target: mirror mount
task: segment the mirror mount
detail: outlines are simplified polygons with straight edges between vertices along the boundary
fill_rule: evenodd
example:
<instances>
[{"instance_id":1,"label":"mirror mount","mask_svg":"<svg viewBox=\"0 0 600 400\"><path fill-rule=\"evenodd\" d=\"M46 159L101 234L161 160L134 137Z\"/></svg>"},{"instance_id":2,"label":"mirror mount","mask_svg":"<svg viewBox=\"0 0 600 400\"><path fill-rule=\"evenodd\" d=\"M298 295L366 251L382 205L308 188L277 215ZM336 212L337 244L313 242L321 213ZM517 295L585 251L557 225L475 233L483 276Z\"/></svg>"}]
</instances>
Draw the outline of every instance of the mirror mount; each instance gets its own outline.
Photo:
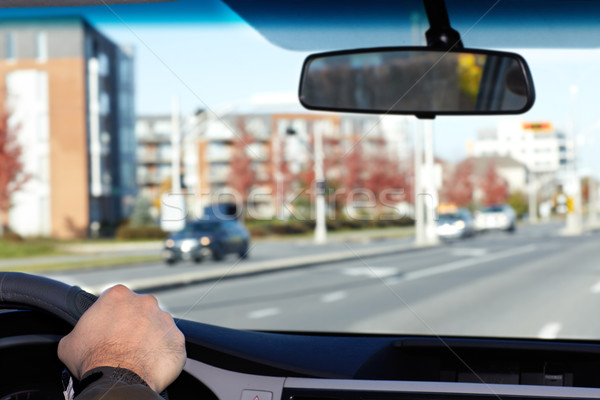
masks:
<instances>
[{"instance_id":1,"label":"mirror mount","mask_svg":"<svg viewBox=\"0 0 600 400\"><path fill-rule=\"evenodd\" d=\"M451 27L445 0L423 0L430 26L425 34L427 41L427 47L389 47L335 51L311 55L304 61L299 91L300 102L307 109L324 111L413 115L420 119L433 119L439 115L486 115L519 114L526 112L534 105L535 93L530 71L525 60L519 54L487 50L465 49L459 33Z\"/></svg>"},{"instance_id":2,"label":"mirror mount","mask_svg":"<svg viewBox=\"0 0 600 400\"><path fill-rule=\"evenodd\" d=\"M430 27L425 34L427 46L439 50L459 50L464 48L459 32L455 30L451 27L446 5L444 0L423 0L424 7L429 21Z\"/></svg>"},{"instance_id":3,"label":"mirror mount","mask_svg":"<svg viewBox=\"0 0 600 400\"><path fill-rule=\"evenodd\" d=\"M435 113L415 113L414 116L418 119L429 119L431 120L435 119L436 115Z\"/></svg>"}]
</instances>

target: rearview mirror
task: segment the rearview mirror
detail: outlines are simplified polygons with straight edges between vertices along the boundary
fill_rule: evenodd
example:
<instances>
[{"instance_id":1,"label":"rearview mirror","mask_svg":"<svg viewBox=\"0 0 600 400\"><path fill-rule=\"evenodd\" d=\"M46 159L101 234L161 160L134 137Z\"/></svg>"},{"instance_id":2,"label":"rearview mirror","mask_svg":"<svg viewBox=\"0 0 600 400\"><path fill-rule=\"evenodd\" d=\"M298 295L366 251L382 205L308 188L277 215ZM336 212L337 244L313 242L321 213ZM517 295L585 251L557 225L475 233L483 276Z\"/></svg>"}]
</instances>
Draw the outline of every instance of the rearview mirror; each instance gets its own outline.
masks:
<instances>
[{"instance_id":1,"label":"rearview mirror","mask_svg":"<svg viewBox=\"0 0 600 400\"><path fill-rule=\"evenodd\" d=\"M410 114L426 118L441 115L517 114L525 112L531 108L535 98L533 84L529 69L523 57L513 53L464 49L456 51L443 51L420 47L386 48L346 51L316 54L309 56L304 63L299 92L300 101L307 109L347 112L390 114Z\"/></svg>"}]
</instances>

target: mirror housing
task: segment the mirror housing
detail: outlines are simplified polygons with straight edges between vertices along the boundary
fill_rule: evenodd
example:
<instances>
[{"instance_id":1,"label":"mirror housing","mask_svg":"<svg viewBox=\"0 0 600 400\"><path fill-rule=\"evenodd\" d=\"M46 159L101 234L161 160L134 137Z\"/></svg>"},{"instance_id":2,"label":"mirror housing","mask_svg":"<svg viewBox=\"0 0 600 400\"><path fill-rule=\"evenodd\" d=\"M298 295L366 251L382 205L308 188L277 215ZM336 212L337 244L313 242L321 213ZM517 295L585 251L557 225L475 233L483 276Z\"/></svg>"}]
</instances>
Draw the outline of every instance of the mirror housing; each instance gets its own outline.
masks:
<instances>
[{"instance_id":1,"label":"mirror housing","mask_svg":"<svg viewBox=\"0 0 600 400\"><path fill-rule=\"evenodd\" d=\"M534 87L530 71L524 59L518 54L485 50L461 49L446 51L425 47L391 47L387 48L363 49L314 54L307 57L303 66L299 92L300 103L307 109L342 112L386 114L408 114L423 118L432 118L438 115L472 115L517 114L524 113L532 107L535 99Z\"/></svg>"}]
</instances>

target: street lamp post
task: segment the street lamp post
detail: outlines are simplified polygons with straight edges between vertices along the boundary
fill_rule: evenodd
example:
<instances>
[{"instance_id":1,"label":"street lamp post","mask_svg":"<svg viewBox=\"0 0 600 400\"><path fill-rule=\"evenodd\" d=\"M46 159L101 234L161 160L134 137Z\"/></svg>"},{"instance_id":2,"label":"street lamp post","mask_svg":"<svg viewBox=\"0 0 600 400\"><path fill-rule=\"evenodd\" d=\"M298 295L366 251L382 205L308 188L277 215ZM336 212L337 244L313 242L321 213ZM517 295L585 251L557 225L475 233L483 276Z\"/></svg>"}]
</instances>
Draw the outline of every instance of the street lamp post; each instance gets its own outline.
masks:
<instances>
[{"instance_id":1,"label":"street lamp post","mask_svg":"<svg viewBox=\"0 0 600 400\"><path fill-rule=\"evenodd\" d=\"M427 244L432 245L437 244L438 240L436 232L436 212L438 199L437 198L437 191L435 186L434 173L433 139L433 121L429 119L423 121L424 126L425 140L424 152L425 158L426 181L425 186L427 195L426 199L430 204L429 208L426 212L425 229L425 235Z\"/></svg>"},{"instance_id":2,"label":"street lamp post","mask_svg":"<svg viewBox=\"0 0 600 400\"><path fill-rule=\"evenodd\" d=\"M415 122L414 157L414 190L415 212L415 243L418 247L426 244L424 212L424 206L421 198L423 193L422 178L423 177L422 170L423 158L422 149L422 125L420 119Z\"/></svg>"},{"instance_id":3,"label":"street lamp post","mask_svg":"<svg viewBox=\"0 0 600 400\"><path fill-rule=\"evenodd\" d=\"M417 119L414 145L415 157L415 165L414 163L415 177L414 191L415 199L415 244L418 246L425 246L438 244L438 240L435 229L435 217L437 197L435 187L433 180L433 133L432 121L428 120L424 121ZM426 209L426 202L430 204L429 209ZM423 137L426 141L423 147Z\"/></svg>"},{"instance_id":4,"label":"street lamp post","mask_svg":"<svg viewBox=\"0 0 600 400\"><path fill-rule=\"evenodd\" d=\"M534 174L531 170L529 173L528 192L529 223L538 223L537 212L537 199L538 183Z\"/></svg>"},{"instance_id":5,"label":"street lamp post","mask_svg":"<svg viewBox=\"0 0 600 400\"><path fill-rule=\"evenodd\" d=\"M181 172L180 168L181 162L181 136L179 110L179 99L175 95L172 99L171 136L172 155L171 162L171 180L172 188L171 192L175 194L180 194L181 190Z\"/></svg>"},{"instance_id":6,"label":"street lamp post","mask_svg":"<svg viewBox=\"0 0 600 400\"><path fill-rule=\"evenodd\" d=\"M325 189L324 160L323 147L323 139L321 129L316 129L314 132L314 164L315 186L315 220L314 242L318 244L325 244L327 241L326 214ZM295 135L296 133L295 129L290 127L285 131L289 135Z\"/></svg>"},{"instance_id":7,"label":"street lamp post","mask_svg":"<svg viewBox=\"0 0 600 400\"><path fill-rule=\"evenodd\" d=\"M316 196L315 201L316 222L315 227L315 235L314 237L315 243L322 244L327 242L327 233L325 217L326 217L325 196L325 181L323 163L323 141L321 129L316 129L314 132L314 163L315 185Z\"/></svg>"},{"instance_id":8,"label":"street lamp post","mask_svg":"<svg viewBox=\"0 0 600 400\"><path fill-rule=\"evenodd\" d=\"M275 186L275 212L276 218L280 220L284 218L283 213L283 195L282 191L283 189L282 184L283 178L281 169L282 167L282 162L284 159L281 149L281 143L279 133L277 129L274 136L273 145L272 143L273 149L272 153L273 155L273 167Z\"/></svg>"},{"instance_id":9,"label":"street lamp post","mask_svg":"<svg viewBox=\"0 0 600 400\"><path fill-rule=\"evenodd\" d=\"M570 87L572 112L570 117L569 136L572 142L573 150L573 159L569 164L567 178L571 181L569 186L571 186L570 194L572 198L573 209L567 211L566 224L563 233L567 235L578 235L582 233L582 214L581 187L577 171L577 151L575 117L576 104L575 104L579 86L573 85Z\"/></svg>"}]
</instances>

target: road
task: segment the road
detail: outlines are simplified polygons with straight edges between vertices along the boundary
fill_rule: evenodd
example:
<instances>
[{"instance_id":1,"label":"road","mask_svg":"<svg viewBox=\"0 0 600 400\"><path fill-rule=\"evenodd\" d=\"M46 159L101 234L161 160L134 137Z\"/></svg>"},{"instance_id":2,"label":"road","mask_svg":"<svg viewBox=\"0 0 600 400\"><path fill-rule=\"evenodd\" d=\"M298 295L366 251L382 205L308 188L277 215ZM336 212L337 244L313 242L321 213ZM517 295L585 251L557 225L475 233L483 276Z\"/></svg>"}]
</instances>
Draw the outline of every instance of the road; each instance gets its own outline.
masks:
<instances>
[{"instance_id":1,"label":"road","mask_svg":"<svg viewBox=\"0 0 600 400\"><path fill-rule=\"evenodd\" d=\"M293 330L344 331L441 335L482 335L486 336L600 338L600 257L599 234L591 233L578 237L560 237L557 224L521 228L516 234L490 233L471 239L429 248L266 274L214 281L154 292L162 306L178 317L237 328L276 330Z\"/></svg>"},{"instance_id":2,"label":"road","mask_svg":"<svg viewBox=\"0 0 600 400\"><path fill-rule=\"evenodd\" d=\"M127 266L116 266L112 268L105 268L52 273L44 274L52 278L85 288L102 288L115 283L128 282L142 278L151 278L161 284L160 278L170 279L178 275L188 275L205 271L215 271L216 275L231 274L233 270L255 265L260 266L267 262L273 262L279 260L288 262L308 257L344 253L352 255L354 252L383 250L391 247L404 248L412 247L412 238L378 239L369 240L352 234L350 240L333 242L325 246L316 244L310 239L305 239L278 241L268 241L251 244L249 251L250 256L245 260L241 260L234 255L230 255L222 262L215 262L209 258L199 264L191 262L181 262L171 266L161 262L150 262ZM145 252L160 254L161 247L154 249L149 249Z\"/></svg>"}]
</instances>

